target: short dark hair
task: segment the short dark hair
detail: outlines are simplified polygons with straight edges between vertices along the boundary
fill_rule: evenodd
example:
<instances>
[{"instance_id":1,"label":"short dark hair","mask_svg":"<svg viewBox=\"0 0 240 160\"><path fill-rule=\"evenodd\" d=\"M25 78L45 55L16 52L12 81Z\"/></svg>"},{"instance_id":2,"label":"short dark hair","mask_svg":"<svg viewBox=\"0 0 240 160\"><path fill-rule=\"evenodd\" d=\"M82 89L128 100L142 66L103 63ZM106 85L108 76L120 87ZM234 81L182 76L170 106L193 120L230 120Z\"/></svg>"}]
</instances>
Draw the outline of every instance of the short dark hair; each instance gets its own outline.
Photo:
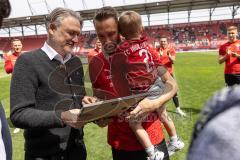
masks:
<instances>
[{"instance_id":1,"label":"short dark hair","mask_svg":"<svg viewBox=\"0 0 240 160\"><path fill-rule=\"evenodd\" d=\"M160 39L164 38L168 40L168 37L165 35L164 35L160 36L159 40Z\"/></svg>"},{"instance_id":2,"label":"short dark hair","mask_svg":"<svg viewBox=\"0 0 240 160\"><path fill-rule=\"evenodd\" d=\"M21 40L17 38L15 38L11 40L11 44L16 41L20 41L21 43Z\"/></svg>"},{"instance_id":3,"label":"short dark hair","mask_svg":"<svg viewBox=\"0 0 240 160\"><path fill-rule=\"evenodd\" d=\"M0 0L0 26L1 28L3 18L5 18L9 16L11 10L11 6L10 5L9 0Z\"/></svg>"},{"instance_id":4,"label":"short dark hair","mask_svg":"<svg viewBox=\"0 0 240 160\"><path fill-rule=\"evenodd\" d=\"M228 31L237 30L238 30L237 26L229 26L227 29Z\"/></svg>"},{"instance_id":5,"label":"short dark hair","mask_svg":"<svg viewBox=\"0 0 240 160\"><path fill-rule=\"evenodd\" d=\"M106 19L111 18L111 17L115 19L116 22L118 22L118 13L115 8L114 8L110 6L107 6L103 7L99 9L95 12L95 15L93 19L94 25L96 21L102 21Z\"/></svg>"}]
</instances>

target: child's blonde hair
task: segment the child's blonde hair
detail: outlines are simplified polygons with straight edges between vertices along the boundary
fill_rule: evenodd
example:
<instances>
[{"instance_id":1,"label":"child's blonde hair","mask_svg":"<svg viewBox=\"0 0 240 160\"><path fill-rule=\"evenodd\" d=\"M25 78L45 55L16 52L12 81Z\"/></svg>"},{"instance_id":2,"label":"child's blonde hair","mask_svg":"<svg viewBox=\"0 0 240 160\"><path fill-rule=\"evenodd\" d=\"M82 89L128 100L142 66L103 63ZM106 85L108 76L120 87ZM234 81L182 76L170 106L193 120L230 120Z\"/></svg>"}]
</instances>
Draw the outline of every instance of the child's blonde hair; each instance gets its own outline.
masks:
<instances>
[{"instance_id":1,"label":"child's blonde hair","mask_svg":"<svg viewBox=\"0 0 240 160\"><path fill-rule=\"evenodd\" d=\"M119 31L121 35L127 39L139 36L140 33L141 35L142 29L142 22L141 17L137 12L133 11L126 11L122 13L119 18Z\"/></svg>"}]
</instances>

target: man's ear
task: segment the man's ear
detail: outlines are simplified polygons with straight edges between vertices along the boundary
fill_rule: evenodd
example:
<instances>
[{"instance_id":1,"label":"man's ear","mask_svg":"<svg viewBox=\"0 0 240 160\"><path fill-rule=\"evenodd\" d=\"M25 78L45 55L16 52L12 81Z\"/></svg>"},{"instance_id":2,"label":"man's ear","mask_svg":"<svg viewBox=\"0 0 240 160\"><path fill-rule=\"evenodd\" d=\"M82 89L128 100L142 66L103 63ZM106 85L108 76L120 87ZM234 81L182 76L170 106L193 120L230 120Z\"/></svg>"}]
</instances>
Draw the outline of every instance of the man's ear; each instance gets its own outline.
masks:
<instances>
[{"instance_id":1,"label":"man's ear","mask_svg":"<svg viewBox=\"0 0 240 160\"><path fill-rule=\"evenodd\" d=\"M49 24L48 29L49 34L51 34L52 35L57 28L55 24L51 23L53 24Z\"/></svg>"}]
</instances>

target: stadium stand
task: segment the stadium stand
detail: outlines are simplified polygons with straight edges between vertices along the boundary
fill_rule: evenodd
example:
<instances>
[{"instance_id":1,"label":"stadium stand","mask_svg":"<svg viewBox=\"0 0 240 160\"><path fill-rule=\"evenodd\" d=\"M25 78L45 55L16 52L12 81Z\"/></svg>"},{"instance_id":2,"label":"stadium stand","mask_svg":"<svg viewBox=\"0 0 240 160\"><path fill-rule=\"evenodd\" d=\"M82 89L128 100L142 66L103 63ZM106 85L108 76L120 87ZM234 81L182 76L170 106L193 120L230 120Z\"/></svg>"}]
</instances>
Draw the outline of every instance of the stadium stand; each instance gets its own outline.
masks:
<instances>
[{"instance_id":1,"label":"stadium stand","mask_svg":"<svg viewBox=\"0 0 240 160\"><path fill-rule=\"evenodd\" d=\"M145 30L146 34L149 38L149 42L155 45L158 45L158 39L163 35L168 37L170 44L175 47L177 51L183 51L200 50L204 49L208 50L212 49L216 49L227 40L227 34L226 27L235 24L240 28L240 19L235 19L234 22L231 20L212 21L191 23L174 24L168 25L163 25L146 27ZM78 55L87 56L88 52L93 49L96 41L96 35L95 31L84 31L79 38L80 42L79 41L79 46L74 49L74 52ZM24 45L23 51L29 51L41 47L46 39L46 35L37 35L39 36L34 36L14 37L21 39ZM11 47L10 46L10 38L6 37L2 37L4 38L0 38L0 49L5 53L9 51Z\"/></svg>"}]
</instances>

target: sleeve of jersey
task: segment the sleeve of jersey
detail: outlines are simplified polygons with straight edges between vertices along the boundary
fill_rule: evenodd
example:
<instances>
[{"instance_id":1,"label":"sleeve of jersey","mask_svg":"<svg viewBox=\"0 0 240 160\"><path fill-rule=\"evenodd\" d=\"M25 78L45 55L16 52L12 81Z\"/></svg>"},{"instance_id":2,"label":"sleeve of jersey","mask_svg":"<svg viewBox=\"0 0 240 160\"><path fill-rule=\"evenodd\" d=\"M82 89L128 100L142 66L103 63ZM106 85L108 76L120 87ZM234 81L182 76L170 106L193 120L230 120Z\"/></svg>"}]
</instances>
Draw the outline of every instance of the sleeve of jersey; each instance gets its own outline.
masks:
<instances>
[{"instance_id":1,"label":"sleeve of jersey","mask_svg":"<svg viewBox=\"0 0 240 160\"><path fill-rule=\"evenodd\" d=\"M129 90L127 86L128 86L128 82L126 77L127 71L126 73L127 61L127 56L124 54L120 53L116 53L112 58L111 65L111 69L112 81L115 89L117 93L120 97L127 96L129 95Z\"/></svg>"},{"instance_id":2,"label":"sleeve of jersey","mask_svg":"<svg viewBox=\"0 0 240 160\"><path fill-rule=\"evenodd\" d=\"M96 88L97 83L96 83L98 79L100 74L102 71L104 66L104 62L103 61L100 57L96 56L94 56L90 62L89 65L89 75L93 88Z\"/></svg>"},{"instance_id":3,"label":"sleeve of jersey","mask_svg":"<svg viewBox=\"0 0 240 160\"><path fill-rule=\"evenodd\" d=\"M219 49L219 55L225 55L226 54L226 50L224 45L222 45Z\"/></svg>"},{"instance_id":4,"label":"sleeve of jersey","mask_svg":"<svg viewBox=\"0 0 240 160\"><path fill-rule=\"evenodd\" d=\"M5 67L4 65L6 73L10 74L11 73L13 72L13 66L11 60L8 58L10 57L6 58L5 63Z\"/></svg>"},{"instance_id":5,"label":"sleeve of jersey","mask_svg":"<svg viewBox=\"0 0 240 160\"><path fill-rule=\"evenodd\" d=\"M152 56L154 64L157 66L162 66L163 65L158 55L158 54L157 50L153 48L149 48L149 51Z\"/></svg>"},{"instance_id":6,"label":"sleeve of jersey","mask_svg":"<svg viewBox=\"0 0 240 160\"><path fill-rule=\"evenodd\" d=\"M172 55L170 56L176 56L176 52L174 48L172 46L171 50L170 54Z\"/></svg>"}]
</instances>

